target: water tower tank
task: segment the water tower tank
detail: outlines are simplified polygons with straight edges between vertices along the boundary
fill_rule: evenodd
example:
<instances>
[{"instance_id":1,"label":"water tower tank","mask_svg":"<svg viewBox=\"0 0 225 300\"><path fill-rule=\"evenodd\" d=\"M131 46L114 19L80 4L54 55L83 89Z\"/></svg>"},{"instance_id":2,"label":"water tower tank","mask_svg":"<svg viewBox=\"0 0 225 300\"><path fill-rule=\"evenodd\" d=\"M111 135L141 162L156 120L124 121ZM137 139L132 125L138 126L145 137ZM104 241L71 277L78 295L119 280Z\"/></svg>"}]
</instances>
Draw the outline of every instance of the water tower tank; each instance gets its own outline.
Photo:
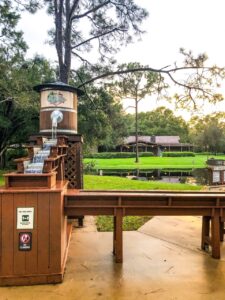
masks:
<instances>
[{"instance_id":1,"label":"water tower tank","mask_svg":"<svg viewBox=\"0 0 225 300\"><path fill-rule=\"evenodd\" d=\"M69 135L73 134L77 134L77 96L84 94L82 91L70 85L60 82L55 82L53 83L48 83L37 85L33 89L41 93L41 98L40 121L40 133L44 135L45 134L51 134L52 130L52 122L51 115L53 111L58 110L63 114L63 120L58 124L57 133Z\"/></svg>"}]
</instances>

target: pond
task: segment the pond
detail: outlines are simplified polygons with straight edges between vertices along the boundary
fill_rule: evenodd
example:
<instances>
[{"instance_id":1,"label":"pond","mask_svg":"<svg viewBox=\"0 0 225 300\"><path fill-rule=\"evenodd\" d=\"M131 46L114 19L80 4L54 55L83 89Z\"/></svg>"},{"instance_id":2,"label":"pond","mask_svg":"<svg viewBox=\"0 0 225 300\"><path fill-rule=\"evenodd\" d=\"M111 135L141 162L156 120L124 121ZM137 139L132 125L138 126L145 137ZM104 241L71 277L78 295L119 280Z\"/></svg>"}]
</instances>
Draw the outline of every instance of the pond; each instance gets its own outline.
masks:
<instances>
[{"instance_id":1,"label":"pond","mask_svg":"<svg viewBox=\"0 0 225 300\"><path fill-rule=\"evenodd\" d=\"M206 168L192 169L174 169L135 169L137 170L122 169L112 170L108 169L104 169L92 172L90 173L103 176L116 176L125 177L134 180L151 181L155 180L164 182L177 183L184 183L199 184L203 185L208 183L209 180L208 175L208 171Z\"/></svg>"}]
</instances>

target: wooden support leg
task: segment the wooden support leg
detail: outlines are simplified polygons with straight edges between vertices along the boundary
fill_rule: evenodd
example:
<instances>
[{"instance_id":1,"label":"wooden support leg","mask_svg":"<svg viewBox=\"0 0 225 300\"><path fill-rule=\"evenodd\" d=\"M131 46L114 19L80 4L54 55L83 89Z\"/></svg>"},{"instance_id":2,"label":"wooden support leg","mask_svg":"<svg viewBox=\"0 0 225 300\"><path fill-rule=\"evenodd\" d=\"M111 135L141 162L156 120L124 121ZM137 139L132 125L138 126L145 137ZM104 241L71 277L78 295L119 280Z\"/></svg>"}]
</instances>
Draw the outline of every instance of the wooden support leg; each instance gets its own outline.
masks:
<instances>
[{"instance_id":1,"label":"wooden support leg","mask_svg":"<svg viewBox=\"0 0 225 300\"><path fill-rule=\"evenodd\" d=\"M116 216L114 216L113 219L114 224L113 231L113 255L117 254L116 253L116 248L115 250L116 245L115 247L116 243Z\"/></svg>"},{"instance_id":2,"label":"wooden support leg","mask_svg":"<svg viewBox=\"0 0 225 300\"><path fill-rule=\"evenodd\" d=\"M211 231L212 253L212 257L218 259L220 258L220 219L219 215L216 214L212 217L211 222Z\"/></svg>"},{"instance_id":3,"label":"wooden support leg","mask_svg":"<svg viewBox=\"0 0 225 300\"><path fill-rule=\"evenodd\" d=\"M83 224L84 216L79 216L78 219L78 225L79 227L83 227Z\"/></svg>"},{"instance_id":4,"label":"wooden support leg","mask_svg":"<svg viewBox=\"0 0 225 300\"><path fill-rule=\"evenodd\" d=\"M115 249L115 261L118 263L122 263L123 261L123 242L122 237L123 239L122 232L123 218L123 214L122 209L116 209L115 229L115 243L114 241Z\"/></svg>"},{"instance_id":5,"label":"wooden support leg","mask_svg":"<svg viewBox=\"0 0 225 300\"><path fill-rule=\"evenodd\" d=\"M221 219L220 221L220 241L223 242L224 240L224 223Z\"/></svg>"},{"instance_id":6,"label":"wooden support leg","mask_svg":"<svg viewBox=\"0 0 225 300\"><path fill-rule=\"evenodd\" d=\"M210 217L208 216L203 216L202 219L202 233L201 248L202 250L206 250L206 246L209 244L206 241L206 239L209 240L210 228Z\"/></svg>"}]
</instances>

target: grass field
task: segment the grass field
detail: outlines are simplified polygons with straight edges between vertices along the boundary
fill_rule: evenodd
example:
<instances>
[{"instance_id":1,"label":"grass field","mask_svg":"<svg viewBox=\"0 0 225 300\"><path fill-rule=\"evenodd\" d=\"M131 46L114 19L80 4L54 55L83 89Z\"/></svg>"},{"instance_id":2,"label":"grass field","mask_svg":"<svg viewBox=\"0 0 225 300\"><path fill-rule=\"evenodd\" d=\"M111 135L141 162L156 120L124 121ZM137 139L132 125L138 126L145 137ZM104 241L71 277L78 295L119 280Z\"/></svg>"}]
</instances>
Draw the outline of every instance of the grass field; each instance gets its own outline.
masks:
<instances>
[{"instance_id":1,"label":"grass field","mask_svg":"<svg viewBox=\"0 0 225 300\"><path fill-rule=\"evenodd\" d=\"M8 171L3 170L5 171L1 170L0 171L0 186L4 185L4 179L3 174L7 172Z\"/></svg>"},{"instance_id":2,"label":"grass field","mask_svg":"<svg viewBox=\"0 0 225 300\"><path fill-rule=\"evenodd\" d=\"M96 169L148 169L177 168L181 169L190 168L204 168L206 165L206 161L209 157L205 155L197 155L194 157L141 157L139 163L135 163L135 158L106 159L85 159L84 162L94 161ZM225 155L221 156L216 156L215 159L225 159Z\"/></svg>"},{"instance_id":3,"label":"grass field","mask_svg":"<svg viewBox=\"0 0 225 300\"><path fill-rule=\"evenodd\" d=\"M126 231L134 231L141 227L143 225L152 218L148 216L127 216L123 218L123 230ZM104 232L107 231L113 231L113 217L111 216L99 216L96 218L96 222L97 230L100 231Z\"/></svg>"},{"instance_id":4,"label":"grass field","mask_svg":"<svg viewBox=\"0 0 225 300\"><path fill-rule=\"evenodd\" d=\"M168 183L157 181L144 181L132 180L125 178L110 176L85 175L84 178L84 188L87 189L92 189L99 190L97 189L119 190L200 190L202 186L195 186L186 184L174 183Z\"/></svg>"},{"instance_id":5,"label":"grass field","mask_svg":"<svg viewBox=\"0 0 225 300\"><path fill-rule=\"evenodd\" d=\"M93 189L97 190L101 189L116 190L116 189L121 190L152 190L150 189L157 190L200 190L202 186L194 186L186 184L174 183L168 183L157 181L142 181L132 180L125 178L110 176L84 175L84 189ZM4 185L4 177L1 175L7 171L0 171L0 185Z\"/></svg>"}]
</instances>

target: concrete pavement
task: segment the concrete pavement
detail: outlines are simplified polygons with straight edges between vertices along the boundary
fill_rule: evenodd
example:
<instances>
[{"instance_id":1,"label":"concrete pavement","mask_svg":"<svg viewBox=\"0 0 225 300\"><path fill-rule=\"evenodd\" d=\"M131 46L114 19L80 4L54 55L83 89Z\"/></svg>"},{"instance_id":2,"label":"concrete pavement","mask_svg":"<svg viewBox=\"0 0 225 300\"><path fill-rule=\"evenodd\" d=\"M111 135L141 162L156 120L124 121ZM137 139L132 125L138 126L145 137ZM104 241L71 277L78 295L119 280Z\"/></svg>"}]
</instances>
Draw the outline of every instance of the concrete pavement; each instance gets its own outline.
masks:
<instances>
[{"instance_id":1,"label":"concrete pavement","mask_svg":"<svg viewBox=\"0 0 225 300\"><path fill-rule=\"evenodd\" d=\"M200 242L200 218L182 217L174 217L170 220L166 217L156 217L146 224L137 232L124 232L124 265L114 263L112 252L112 233L86 232L77 230L73 231L65 276L63 284L53 285L44 285L28 287L20 287L0 288L0 300L34 300L38 299L45 300L59 300L63 299L74 300L137 300L142 299L153 300L181 300L185 299L198 300L225 300L225 245L222 250L222 260L216 260L199 250Z\"/></svg>"}]
</instances>

